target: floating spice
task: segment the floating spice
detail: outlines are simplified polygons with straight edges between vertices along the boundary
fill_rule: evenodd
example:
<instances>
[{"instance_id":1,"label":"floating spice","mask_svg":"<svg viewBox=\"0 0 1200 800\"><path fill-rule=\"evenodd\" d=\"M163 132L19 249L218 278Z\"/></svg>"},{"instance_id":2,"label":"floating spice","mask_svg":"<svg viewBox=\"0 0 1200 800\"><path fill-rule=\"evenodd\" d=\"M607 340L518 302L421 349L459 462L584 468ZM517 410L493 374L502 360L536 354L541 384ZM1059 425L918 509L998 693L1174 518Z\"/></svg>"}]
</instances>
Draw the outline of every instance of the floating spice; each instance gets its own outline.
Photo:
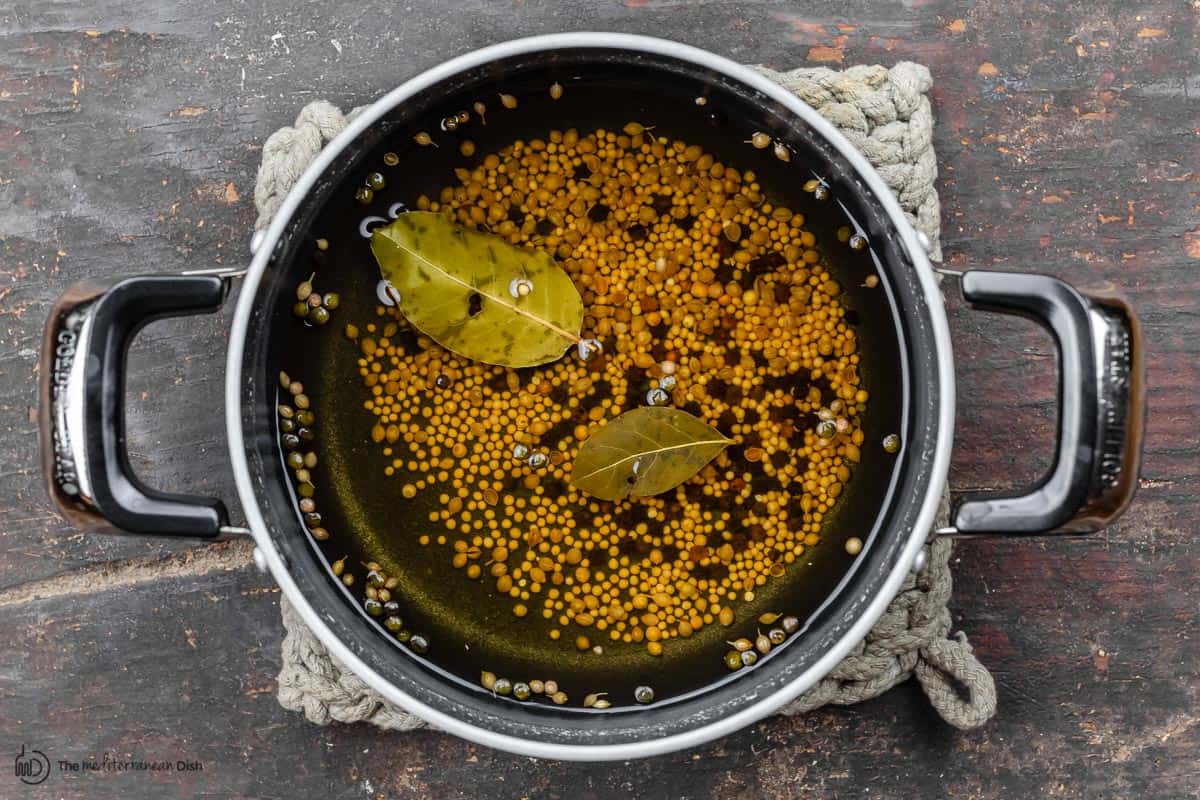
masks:
<instances>
[{"instance_id":1,"label":"floating spice","mask_svg":"<svg viewBox=\"0 0 1200 800\"><path fill-rule=\"evenodd\" d=\"M581 447L572 469L571 484L594 496L607 500L618 500L630 496L653 496L672 489L693 476L732 441L701 420L683 411L667 407L643 407L625 413L591 435Z\"/></svg>"},{"instance_id":2,"label":"floating spice","mask_svg":"<svg viewBox=\"0 0 1200 800\"><path fill-rule=\"evenodd\" d=\"M400 307L409 322L449 350L478 361L512 367L534 366L559 359L567 347L578 343L583 316L582 298L569 277L547 253L517 248L498 237L459 227L441 214L417 211L400 214L390 225L375 230L370 245L385 279L400 292ZM513 297L507 289L514 280L526 281L539 289Z\"/></svg>"},{"instance_id":3,"label":"floating spice","mask_svg":"<svg viewBox=\"0 0 1200 800\"><path fill-rule=\"evenodd\" d=\"M336 293L327 293L323 295L314 291L313 281L315 277L315 273L298 285L296 291L297 301L293 307L293 314L312 325L325 325L331 317L330 313L340 305L340 296Z\"/></svg>"}]
</instances>

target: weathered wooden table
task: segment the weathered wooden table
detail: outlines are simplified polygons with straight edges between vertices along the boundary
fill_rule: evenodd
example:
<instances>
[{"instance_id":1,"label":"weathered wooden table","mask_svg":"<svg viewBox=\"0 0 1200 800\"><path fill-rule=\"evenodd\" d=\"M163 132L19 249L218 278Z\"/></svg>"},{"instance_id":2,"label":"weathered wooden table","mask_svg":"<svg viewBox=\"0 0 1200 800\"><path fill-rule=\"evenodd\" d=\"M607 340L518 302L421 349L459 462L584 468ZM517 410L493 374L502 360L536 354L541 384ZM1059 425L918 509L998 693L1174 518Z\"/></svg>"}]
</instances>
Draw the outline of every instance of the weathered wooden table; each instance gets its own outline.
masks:
<instances>
[{"instance_id":1,"label":"weathered wooden table","mask_svg":"<svg viewBox=\"0 0 1200 800\"><path fill-rule=\"evenodd\" d=\"M410 797L547 796L1195 797L1200 790L1200 550L1194 530L1200 473L1200 2L851 0L837 6L764 1L484 2L309 4L98 0L94 3L23 3L0 8L0 305L0 758L38 748L53 762L117 756L201 761L202 772L54 774L35 791L3 769L0 796ZM316 728L274 700L280 630L277 588L252 567L243 541L193 550L152 539L87 537L68 528L48 509L37 464L34 384L41 327L50 302L66 285L83 277L243 264L254 214L250 198L261 141L314 97L355 106L449 56L500 39L566 29L610 29L668 36L772 67L918 60L932 68L947 260L950 265L1050 272L1080 284L1119 286L1134 300L1146 328L1152 408L1141 492L1122 523L1091 538L971 541L956 553L955 618L997 677L1001 711L984 731L960 734L940 723L912 685L855 708L768 721L702 750L618 766L539 762L489 751L436 733L384 734L365 726ZM961 402L954 473L958 487L1012 486L1032 479L1049 461L1054 408L1052 343L1032 325L970 312L952 298ZM226 314L154 324L134 347L128 411L136 467L156 484L234 498L224 443L221 393Z\"/></svg>"}]
</instances>

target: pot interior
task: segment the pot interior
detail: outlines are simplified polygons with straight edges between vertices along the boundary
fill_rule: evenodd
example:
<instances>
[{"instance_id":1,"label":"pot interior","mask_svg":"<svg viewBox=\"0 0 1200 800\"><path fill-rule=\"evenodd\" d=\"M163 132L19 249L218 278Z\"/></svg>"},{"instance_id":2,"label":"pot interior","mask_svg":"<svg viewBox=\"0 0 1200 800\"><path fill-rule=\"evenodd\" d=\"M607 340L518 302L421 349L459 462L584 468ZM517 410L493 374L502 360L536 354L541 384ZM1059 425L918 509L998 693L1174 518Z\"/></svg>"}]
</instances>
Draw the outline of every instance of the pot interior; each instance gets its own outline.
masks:
<instances>
[{"instance_id":1,"label":"pot interior","mask_svg":"<svg viewBox=\"0 0 1200 800\"><path fill-rule=\"evenodd\" d=\"M264 519L300 588L338 637L386 681L408 695L484 729L550 742L605 744L643 740L700 727L789 684L840 639L889 573L927 491L937 405L932 336L919 285L886 215L851 168L832 147L785 107L719 72L677 59L630 50L579 49L531 53L483 64L418 92L393 108L345 150L302 201L257 290L244 364L244 428ZM464 159L457 144L469 137L479 156L559 130L618 129L635 120L661 135L698 145L726 165L754 170L768 200L803 214L822 251L840 250L830 264L858 338L862 384L872 395L863 421L864 456L822 529L822 542L740 605L734 626L711 625L653 658L642 645L605 644L604 656L575 650L572 627L552 641L542 620L517 620L505 604L490 601L492 581L469 581L449 566L450 548L419 544L417 530L428 530L429 505L397 498L404 477L382 475L388 462L370 436L376 419L363 409L357 346L341 335L344 324L374 321L379 275L364 232L374 224L363 220L415 207L417 197L456 183L453 170L478 159ZM276 381L281 369L305 385L316 419L314 498L329 538L318 543L306 530L279 443L275 404L291 400ZM397 593L407 628L422 633L432 645L425 656L414 652L363 610L361 585L347 587L328 566L341 557L362 582L369 561L400 579ZM497 697L478 685L482 668L518 680L555 678L577 698L590 691L607 691L615 706L606 711ZM730 673L720 665L729 639L754 636L766 611L796 615L803 629L750 668ZM339 292L341 302L327 327L307 327L292 315L296 285L315 272L315 290ZM789 144L788 162L745 141L757 131ZM866 234L870 246L855 252L837 242L837 230L849 224ZM443 122L478 103L487 104L486 122L475 113L454 131L443 131ZM387 179L366 206L354 197L374 171ZM630 702L637 685L653 685L657 700L648 706ZM879 443L890 433L901 437L901 451L887 455ZM862 553L851 557L844 546L850 536L863 541ZM804 187L814 178L829 194L823 199ZM517 108L504 109L500 94L516 97ZM439 146L418 144L417 133L427 133ZM868 274L880 277L879 286L864 286ZM548 88L557 82L564 90L554 99Z\"/></svg>"}]
</instances>

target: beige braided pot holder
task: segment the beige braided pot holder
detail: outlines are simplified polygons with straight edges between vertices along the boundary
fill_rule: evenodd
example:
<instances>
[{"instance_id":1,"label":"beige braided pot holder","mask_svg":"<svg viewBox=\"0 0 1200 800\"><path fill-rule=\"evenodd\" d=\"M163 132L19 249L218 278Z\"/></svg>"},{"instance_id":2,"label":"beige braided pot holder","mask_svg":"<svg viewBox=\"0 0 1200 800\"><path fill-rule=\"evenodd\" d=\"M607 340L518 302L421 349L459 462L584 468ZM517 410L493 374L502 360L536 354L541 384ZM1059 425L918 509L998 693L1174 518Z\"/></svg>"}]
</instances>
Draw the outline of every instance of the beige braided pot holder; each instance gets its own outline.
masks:
<instances>
[{"instance_id":1,"label":"beige braided pot holder","mask_svg":"<svg viewBox=\"0 0 1200 800\"><path fill-rule=\"evenodd\" d=\"M978 727L992 717L996 709L995 681L974 655L964 632L950 638L951 618L947 605L953 585L949 567L952 544L937 538L925 547L925 568L907 576L900 591L865 639L821 681L780 711L785 714L802 713L828 704L847 705L871 699L914 675L942 719L961 730ZM932 259L940 260L940 207L934 183L937 175L928 92L933 80L923 65L903 62L892 67L856 66L840 72L820 67L780 73L761 67L756 68L800 97L840 129L874 165L916 227L930 238ZM313 723L366 721L385 729L404 730L426 727L423 721L390 704L332 657L286 601L281 599L282 620L287 631L283 644L277 696L285 708L302 712ZM342 130L349 116L330 104L319 100L303 108L293 126L278 130L266 140L256 185L257 229L265 228L296 180L325 144ZM935 524L945 524L946 501Z\"/></svg>"}]
</instances>

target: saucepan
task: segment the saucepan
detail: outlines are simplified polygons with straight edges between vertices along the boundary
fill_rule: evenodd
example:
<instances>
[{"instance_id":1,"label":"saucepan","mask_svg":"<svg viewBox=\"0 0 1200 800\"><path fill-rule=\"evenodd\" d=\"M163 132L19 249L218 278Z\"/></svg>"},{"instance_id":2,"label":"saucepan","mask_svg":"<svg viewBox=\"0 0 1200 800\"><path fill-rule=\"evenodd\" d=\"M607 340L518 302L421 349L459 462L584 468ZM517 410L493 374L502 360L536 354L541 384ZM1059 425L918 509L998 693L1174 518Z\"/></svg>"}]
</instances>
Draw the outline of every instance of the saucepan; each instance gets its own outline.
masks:
<instances>
[{"instance_id":1,"label":"saucepan","mask_svg":"<svg viewBox=\"0 0 1200 800\"><path fill-rule=\"evenodd\" d=\"M210 274L148 275L73 286L54 305L45 331L40 418L45 475L50 496L67 519L79 529L202 539L249 534L255 540L255 558L331 654L387 700L448 732L486 745L532 756L596 760L641 757L698 745L761 719L814 685L865 636L911 571L922 569L921 550L931 536L1074 534L1099 530L1125 511L1137 487L1145 404L1138 325L1129 305L1116 297L1087 294L1049 275L934 269L924 237L915 230L875 169L834 127L796 97L752 70L694 47L652 38L611 33L575 33L516 40L463 55L412 78L360 112L301 175L266 229L253 237L249 267ZM885 425L867 436L896 435L890 467L850 482L849 518L862 541L862 551L822 583L795 643L736 678L674 700L608 714L580 713L470 690L387 639L347 596L296 509L277 430L278 374L295 332L295 287L309 275L314 221L332 204L346 202L380 156L483 98L556 84L588 97L587 104L532 103L519 124L532 130L642 115L695 129L694 136L718 155L733 158L752 130L786 144L790 158L762 171L767 189L798 208L816 194L867 237L879 282L869 299L860 291L862 341L881 355L873 392L890 410ZM1029 317L1050 331L1057 345L1058 421L1053 466L1035 485L1018 491L955 496L947 525L934 526L949 467L955 418L955 375L939 270L972 307ZM221 500L162 494L139 481L129 463L123 415L126 349L139 328L155 318L215 311L233 287L237 294L225 375L225 408L230 456L245 528L233 525ZM496 142L514 134L495 113L479 133ZM427 147L420 157L435 168L444 154Z\"/></svg>"}]
</instances>

